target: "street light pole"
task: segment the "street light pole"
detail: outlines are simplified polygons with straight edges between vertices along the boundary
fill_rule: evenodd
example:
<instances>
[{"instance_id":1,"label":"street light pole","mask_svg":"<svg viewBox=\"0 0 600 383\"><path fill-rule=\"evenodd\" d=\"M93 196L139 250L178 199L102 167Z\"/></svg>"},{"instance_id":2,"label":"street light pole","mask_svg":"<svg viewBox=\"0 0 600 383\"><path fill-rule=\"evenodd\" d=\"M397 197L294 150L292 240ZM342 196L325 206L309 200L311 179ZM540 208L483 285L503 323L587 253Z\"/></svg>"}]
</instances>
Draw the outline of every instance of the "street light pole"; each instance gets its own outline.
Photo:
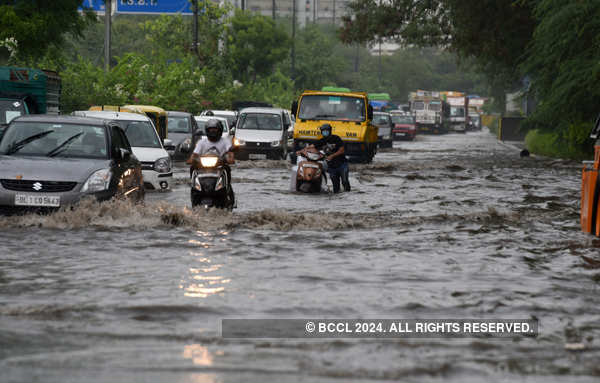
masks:
<instances>
[{"instance_id":1,"label":"street light pole","mask_svg":"<svg viewBox=\"0 0 600 383\"><path fill-rule=\"evenodd\" d=\"M272 0L272 19L275 20L276 18L276 1L274 0Z\"/></svg>"},{"instance_id":2,"label":"street light pole","mask_svg":"<svg viewBox=\"0 0 600 383\"><path fill-rule=\"evenodd\" d=\"M292 37L291 58L291 75L293 81L295 78L295 44L296 22L296 0L292 0Z\"/></svg>"},{"instance_id":3,"label":"street light pole","mask_svg":"<svg viewBox=\"0 0 600 383\"><path fill-rule=\"evenodd\" d=\"M104 44L105 58L104 62L105 66L105 71L108 72L110 71L111 51L111 20L112 4L112 0L105 0L105 37Z\"/></svg>"}]
</instances>

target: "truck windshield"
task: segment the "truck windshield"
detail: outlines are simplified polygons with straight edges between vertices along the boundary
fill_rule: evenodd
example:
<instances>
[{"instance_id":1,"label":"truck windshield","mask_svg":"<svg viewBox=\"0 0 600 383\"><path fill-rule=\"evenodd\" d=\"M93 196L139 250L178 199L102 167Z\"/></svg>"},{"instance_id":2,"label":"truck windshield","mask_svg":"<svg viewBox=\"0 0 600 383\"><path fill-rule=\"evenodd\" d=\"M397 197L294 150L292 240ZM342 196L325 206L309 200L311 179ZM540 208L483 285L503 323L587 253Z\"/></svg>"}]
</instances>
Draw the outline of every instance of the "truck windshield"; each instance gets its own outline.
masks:
<instances>
[{"instance_id":1,"label":"truck windshield","mask_svg":"<svg viewBox=\"0 0 600 383\"><path fill-rule=\"evenodd\" d=\"M10 123L11 120L22 115L27 114L24 102L17 100L0 99L0 125Z\"/></svg>"},{"instance_id":2,"label":"truck windshield","mask_svg":"<svg viewBox=\"0 0 600 383\"><path fill-rule=\"evenodd\" d=\"M465 115L465 111L464 107L458 107L452 106L450 112L451 117L464 117Z\"/></svg>"},{"instance_id":3,"label":"truck windshield","mask_svg":"<svg viewBox=\"0 0 600 383\"><path fill-rule=\"evenodd\" d=\"M441 103L437 102L431 102L428 107L428 110L433 111L437 111L435 112L441 111Z\"/></svg>"},{"instance_id":4,"label":"truck windshield","mask_svg":"<svg viewBox=\"0 0 600 383\"><path fill-rule=\"evenodd\" d=\"M298 118L306 120L334 120L365 121L366 109L364 98L345 96L313 95L302 96Z\"/></svg>"},{"instance_id":5,"label":"truck windshield","mask_svg":"<svg viewBox=\"0 0 600 383\"><path fill-rule=\"evenodd\" d=\"M422 101L414 101L412 104L412 110L424 110L425 106L424 102Z\"/></svg>"}]
</instances>

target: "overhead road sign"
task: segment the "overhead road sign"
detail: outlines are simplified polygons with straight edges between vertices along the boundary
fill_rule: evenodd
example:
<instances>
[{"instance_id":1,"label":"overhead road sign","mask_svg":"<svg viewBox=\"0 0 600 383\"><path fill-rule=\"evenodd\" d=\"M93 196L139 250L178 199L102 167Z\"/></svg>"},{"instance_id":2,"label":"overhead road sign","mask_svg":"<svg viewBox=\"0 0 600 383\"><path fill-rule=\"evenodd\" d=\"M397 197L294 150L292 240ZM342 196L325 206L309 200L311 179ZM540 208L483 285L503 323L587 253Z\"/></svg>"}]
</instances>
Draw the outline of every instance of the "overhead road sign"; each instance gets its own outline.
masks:
<instances>
[{"instance_id":1,"label":"overhead road sign","mask_svg":"<svg viewBox=\"0 0 600 383\"><path fill-rule=\"evenodd\" d=\"M105 13L105 0L84 0L82 4L84 6L77 9L82 12L84 7L90 9L91 9L97 13L97 14L102 15Z\"/></svg>"},{"instance_id":2,"label":"overhead road sign","mask_svg":"<svg viewBox=\"0 0 600 383\"><path fill-rule=\"evenodd\" d=\"M189 15L193 14L192 3L188 0L116 0L116 13L125 14L184 14Z\"/></svg>"}]
</instances>

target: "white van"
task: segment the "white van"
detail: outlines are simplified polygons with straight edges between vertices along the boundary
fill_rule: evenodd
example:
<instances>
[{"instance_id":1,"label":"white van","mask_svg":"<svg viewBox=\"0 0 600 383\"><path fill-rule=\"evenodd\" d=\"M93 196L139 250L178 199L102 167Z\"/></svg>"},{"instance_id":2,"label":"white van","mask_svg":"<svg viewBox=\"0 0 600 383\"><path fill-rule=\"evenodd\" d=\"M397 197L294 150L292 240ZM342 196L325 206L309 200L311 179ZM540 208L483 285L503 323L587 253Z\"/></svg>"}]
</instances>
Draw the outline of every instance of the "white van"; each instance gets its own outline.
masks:
<instances>
[{"instance_id":1,"label":"white van","mask_svg":"<svg viewBox=\"0 0 600 383\"><path fill-rule=\"evenodd\" d=\"M125 132L134 154L142 164L142 172L144 183L146 190L169 190L173 182L172 164L169 154L164 148L159 136L150 118L142 114L110 111L76 111L71 114L78 116L99 118L116 122Z\"/></svg>"},{"instance_id":2,"label":"white van","mask_svg":"<svg viewBox=\"0 0 600 383\"><path fill-rule=\"evenodd\" d=\"M291 121L288 114L282 109L274 108L262 108L253 107L243 109L240 111L235 130L233 144L238 148L235 157L241 159L285 159L288 152L288 131L291 126Z\"/></svg>"}]
</instances>

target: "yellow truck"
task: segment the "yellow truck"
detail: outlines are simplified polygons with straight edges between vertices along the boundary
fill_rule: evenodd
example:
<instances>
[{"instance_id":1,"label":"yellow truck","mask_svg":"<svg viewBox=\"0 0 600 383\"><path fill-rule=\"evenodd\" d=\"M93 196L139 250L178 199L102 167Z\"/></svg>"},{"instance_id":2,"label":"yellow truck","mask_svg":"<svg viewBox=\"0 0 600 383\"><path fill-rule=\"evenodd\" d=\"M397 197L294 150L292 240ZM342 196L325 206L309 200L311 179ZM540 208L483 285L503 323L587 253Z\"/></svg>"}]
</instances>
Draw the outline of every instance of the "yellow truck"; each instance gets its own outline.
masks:
<instances>
[{"instance_id":1,"label":"yellow truck","mask_svg":"<svg viewBox=\"0 0 600 383\"><path fill-rule=\"evenodd\" d=\"M333 128L333 134L337 135L345 142L345 152L348 157L367 163L372 161L377 149L378 128L372 124L373 110L369 103L367 94L363 92L350 92L345 89L329 89L320 91L308 90L304 91L297 101L292 104L292 113L295 117L295 121L293 137L294 141L294 152L321 139L320 126L328 122ZM292 153L292 161L295 162L295 157Z\"/></svg>"}]
</instances>

